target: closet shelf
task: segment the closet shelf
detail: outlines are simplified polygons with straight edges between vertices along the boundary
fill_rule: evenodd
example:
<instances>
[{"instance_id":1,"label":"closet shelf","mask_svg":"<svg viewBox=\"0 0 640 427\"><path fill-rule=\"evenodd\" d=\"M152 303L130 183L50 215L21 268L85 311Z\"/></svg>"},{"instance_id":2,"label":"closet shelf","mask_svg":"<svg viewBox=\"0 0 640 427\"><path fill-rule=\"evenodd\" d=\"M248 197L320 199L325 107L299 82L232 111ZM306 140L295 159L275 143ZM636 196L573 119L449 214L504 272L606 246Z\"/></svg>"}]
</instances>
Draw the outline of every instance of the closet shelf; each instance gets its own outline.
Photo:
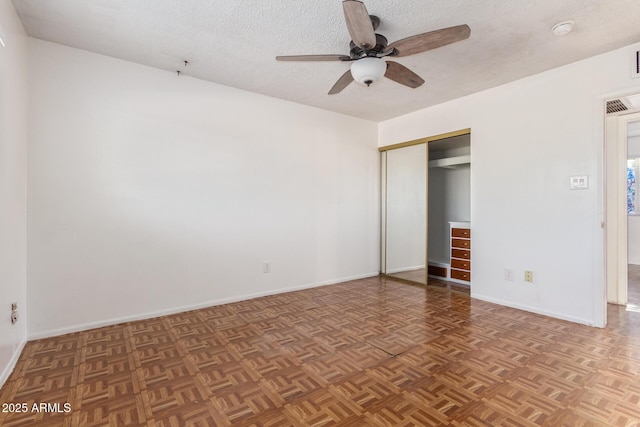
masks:
<instances>
[{"instance_id":1,"label":"closet shelf","mask_svg":"<svg viewBox=\"0 0 640 427\"><path fill-rule=\"evenodd\" d=\"M445 168L454 168L465 165L470 164L470 155L465 155L463 156L450 157L446 158L433 160L429 161L429 168L438 168L436 167Z\"/></svg>"}]
</instances>

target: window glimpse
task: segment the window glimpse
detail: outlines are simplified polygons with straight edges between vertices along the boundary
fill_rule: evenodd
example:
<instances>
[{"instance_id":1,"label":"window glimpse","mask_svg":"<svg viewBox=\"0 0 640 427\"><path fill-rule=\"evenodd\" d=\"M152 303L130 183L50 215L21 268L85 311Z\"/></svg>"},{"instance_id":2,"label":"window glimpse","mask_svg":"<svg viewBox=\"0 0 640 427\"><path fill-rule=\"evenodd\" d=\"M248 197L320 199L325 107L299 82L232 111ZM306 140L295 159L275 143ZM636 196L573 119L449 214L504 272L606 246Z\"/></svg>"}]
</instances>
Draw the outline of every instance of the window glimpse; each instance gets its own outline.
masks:
<instances>
[{"instance_id":1,"label":"window glimpse","mask_svg":"<svg viewBox=\"0 0 640 427\"><path fill-rule=\"evenodd\" d=\"M636 158L631 158L627 160L627 211L628 215L640 215L640 196L638 178L640 175L640 157Z\"/></svg>"}]
</instances>

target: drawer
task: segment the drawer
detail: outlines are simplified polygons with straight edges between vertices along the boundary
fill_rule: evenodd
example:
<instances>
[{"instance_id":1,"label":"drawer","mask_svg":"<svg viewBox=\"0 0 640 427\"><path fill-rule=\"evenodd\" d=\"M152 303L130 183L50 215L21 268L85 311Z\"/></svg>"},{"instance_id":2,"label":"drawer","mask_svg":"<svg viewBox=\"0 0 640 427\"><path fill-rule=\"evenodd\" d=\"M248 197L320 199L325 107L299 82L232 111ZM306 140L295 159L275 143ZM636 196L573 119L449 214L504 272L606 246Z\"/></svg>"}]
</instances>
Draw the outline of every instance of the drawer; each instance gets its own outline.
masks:
<instances>
[{"instance_id":1,"label":"drawer","mask_svg":"<svg viewBox=\"0 0 640 427\"><path fill-rule=\"evenodd\" d=\"M452 269L451 272L451 278L452 278L465 281L470 281L471 279L471 273L468 271L464 271Z\"/></svg>"},{"instance_id":2,"label":"drawer","mask_svg":"<svg viewBox=\"0 0 640 427\"><path fill-rule=\"evenodd\" d=\"M470 262L469 260L456 259L452 259L451 262L451 268L461 270L465 270L469 271L471 269Z\"/></svg>"},{"instance_id":3,"label":"drawer","mask_svg":"<svg viewBox=\"0 0 640 427\"><path fill-rule=\"evenodd\" d=\"M469 250L459 249L452 249L451 252L451 257L453 258L457 258L470 260L470 252Z\"/></svg>"},{"instance_id":4,"label":"drawer","mask_svg":"<svg viewBox=\"0 0 640 427\"><path fill-rule=\"evenodd\" d=\"M451 244L452 247L463 248L470 249L470 244L471 244L470 240L463 239L453 238Z\"/></svg>"},{"instance_id":5,"label":"drawer","mask_svg":"<svg viewBox=\"0 0 640 427\"><path fill-rule=\"evenodd\" d=\"M428 273L429 275L441 277L446 278L447 276L447 268L445 267L438 266L432 265L428 265Z\"/></svg>"},{"instance_id":6,"label":"drawer","mask_svg":"<svg viewBox=\"0 0 640 427\"><path fill-rule=\"evenodd\" d=\"M470 229L462 228L452 228L451 233L452 237L459 237L468 238L472 237L470 235L471 231Z\"/></svg>"}]
</instances>

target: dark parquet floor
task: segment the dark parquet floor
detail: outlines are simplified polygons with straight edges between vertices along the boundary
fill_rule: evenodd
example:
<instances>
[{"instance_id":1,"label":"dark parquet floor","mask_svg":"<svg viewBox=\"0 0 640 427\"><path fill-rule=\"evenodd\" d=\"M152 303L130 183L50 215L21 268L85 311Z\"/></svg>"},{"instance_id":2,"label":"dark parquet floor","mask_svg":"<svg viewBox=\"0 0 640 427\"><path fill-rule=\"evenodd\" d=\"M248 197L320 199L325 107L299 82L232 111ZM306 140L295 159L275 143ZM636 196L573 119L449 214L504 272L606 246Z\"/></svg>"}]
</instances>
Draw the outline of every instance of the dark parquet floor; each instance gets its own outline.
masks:
<instances>
[{"instance_id":1,"label":"dark parquet floor","mask_svg":"<svg viewBox=\"0 0 640 427\"><path fill-rule=\"evenodd\" d=\"M306 426L627 426L640 425L640 314L610 306L608 329L592 328L483 302L441 288L413 286L382 278L372 278L207 308L163 317L111 326L27 343L16 368L0 392L0 403L27 404L27 412L0 413L0 425L7 426ZM47 410L33 410L33 404L50 404Z\"/></svg>"}]
</instances>

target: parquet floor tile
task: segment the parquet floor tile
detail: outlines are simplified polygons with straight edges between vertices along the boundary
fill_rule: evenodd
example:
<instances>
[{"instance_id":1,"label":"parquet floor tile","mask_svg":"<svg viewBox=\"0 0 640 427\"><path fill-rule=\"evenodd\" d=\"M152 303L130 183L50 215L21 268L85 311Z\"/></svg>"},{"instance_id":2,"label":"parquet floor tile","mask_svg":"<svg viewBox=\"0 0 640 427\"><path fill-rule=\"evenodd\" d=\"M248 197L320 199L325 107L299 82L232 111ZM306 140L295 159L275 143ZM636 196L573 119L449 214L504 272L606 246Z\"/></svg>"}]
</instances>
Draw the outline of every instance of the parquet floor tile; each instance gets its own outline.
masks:
<instances>
[{"instance_id":1,"label":"parquet floor tile","mask_svg":"<svg viewBox=\"0 0 640 427\"><path fill-rule=\"evenodd\" d=\"M383 379L375 378L372 374L361 372L331 386L331 389L336 396L340 396L344 399L358 406L362 413L376 403L389 396L400 393L400 388L393 385Z\"/></svg>"},{"instance_id":2,"label":"parquet floor tile","mask_svg":"<svg viewBox=\"0 0 640 427\"><path fill-rule=\"evenodd\" d=\"M434 408L424 403L410 399L404 394L390 395L371 405L365 413L372 424L383 426L441 426L446 424L447 417L443 415Z\"/></svg>"},{"instance_id":3,"label":"parquet floor tile","mask_svg":"<svg viewBox=\"0 0 640 427\"><path fill-rule=\"evenodd\" d=\"M444 381L434 376L429 376L421 379L408 388L405 393L406 397L411 400L438 412L440 419L446 420L450 420L456 417L463 409L473 404L477 401L473 394L461 389L452 388Z\"/></svg>"},{"instance_id":4,"label":"parquet floor tile","mask_svg":"<svg viewBox=\"0 0 640 427\"><path fill-rule=\"evenodd\" d=\"M28 411L0 413L0 426L202 426L495 426L640 426L640 312L609 306L609 328L596 329L475 300L456 290L435 286L419 287L380 277L271 296L29 342L5 385L0 390L0 403L26 403ZM69 411L60 410L67 403Z\"/></svg>"}]
</instances>

